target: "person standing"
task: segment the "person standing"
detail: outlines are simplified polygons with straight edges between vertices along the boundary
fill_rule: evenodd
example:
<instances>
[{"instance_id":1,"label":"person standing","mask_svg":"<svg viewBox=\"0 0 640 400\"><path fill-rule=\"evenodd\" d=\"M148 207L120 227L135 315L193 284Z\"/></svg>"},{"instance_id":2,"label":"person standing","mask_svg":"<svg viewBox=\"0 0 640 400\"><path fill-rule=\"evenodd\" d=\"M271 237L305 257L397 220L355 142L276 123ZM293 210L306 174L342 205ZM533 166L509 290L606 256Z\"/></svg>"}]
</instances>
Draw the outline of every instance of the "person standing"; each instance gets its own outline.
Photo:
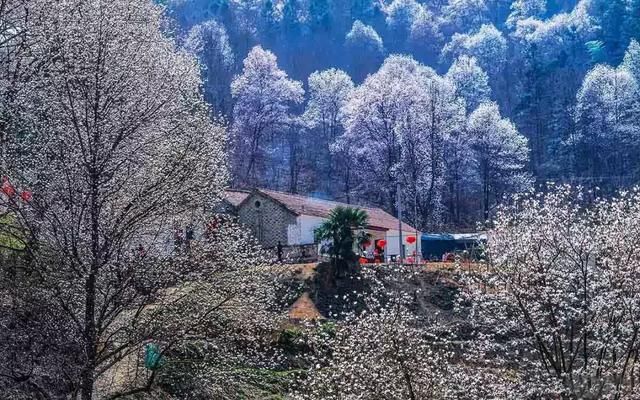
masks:
<instances>
[{"instance_id":1,"label":"person standing","mask_svg":"<svg viewBox=\"0 0 640 400\"><path fill-rule=\"evenodd\" d=\"M194 232L193 228L190 224L186 229L185 238L185 251L187 254L190 253L191 247L191 242L193 241L194 237Z\"/></svg>"},{"instance_id":2,"label":"person standing","mask_svg":"<svg viewBox=\"0 0 640 400\"><path fill-rule=\"evenodd\" d=\"M283 247L280 241L278 241L277 246L277 252L278 262L282 263L283 249Z\"/></svg>"}]
</instances>

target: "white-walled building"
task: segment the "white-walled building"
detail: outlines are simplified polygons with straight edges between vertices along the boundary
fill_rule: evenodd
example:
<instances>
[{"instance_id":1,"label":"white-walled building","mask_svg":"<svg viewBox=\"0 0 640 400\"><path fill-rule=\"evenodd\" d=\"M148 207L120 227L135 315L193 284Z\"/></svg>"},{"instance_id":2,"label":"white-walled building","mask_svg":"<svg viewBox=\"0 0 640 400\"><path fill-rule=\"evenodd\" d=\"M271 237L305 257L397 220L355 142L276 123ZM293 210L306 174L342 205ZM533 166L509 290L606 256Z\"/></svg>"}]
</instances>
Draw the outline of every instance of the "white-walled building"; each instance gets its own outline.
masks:
<instances>
[{"instance_id":1,"label":"white-walled building","mask_svg":"<svg viewBox=\"0 0 640 400\"><path fill-rule=\"evenodd\" d=\"M369 217L369 223L366 230L372 237L368 252L372 254L375 246L380 244L382 240L386 241L384 252L387 257L398 255L399 251L399 226L398 219L381 209L324 200L316 198L281 192L263 189L256 189L252 191L244 191L232 190L228 191L226 201L234 208L240 222L250 227L265 248L276 247L279 241L283 246L314 246L314 229L327 219L332 209L340 206L364 209ZM421 233L408 224L402 223L403 239L406 255L420 254L420 241ZM410 236L416 238L415 242L411 244L406 240Z\"/></svg>"}]
</instances>

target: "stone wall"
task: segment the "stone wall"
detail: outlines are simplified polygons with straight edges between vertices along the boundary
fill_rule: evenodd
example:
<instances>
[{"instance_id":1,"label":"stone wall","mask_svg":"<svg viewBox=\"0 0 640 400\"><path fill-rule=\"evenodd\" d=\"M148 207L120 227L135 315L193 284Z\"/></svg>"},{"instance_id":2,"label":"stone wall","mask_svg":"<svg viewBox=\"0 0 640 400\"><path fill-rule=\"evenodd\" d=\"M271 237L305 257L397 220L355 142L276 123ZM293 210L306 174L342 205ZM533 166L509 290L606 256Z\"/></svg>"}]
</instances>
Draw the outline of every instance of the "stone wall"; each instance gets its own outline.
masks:
<instances>
[{"instance_id":1,"label":"stone wall","mask_svg":"<svg viewBox=\"0 0 640 400\"><path fill-rule=\"evenodd\" d=\"M275 247L279 240L284 247L288 244L288 225L296 225L296 216L291 212L278 203L267 197L263 196L258 193L253 193L243 204L238 211L238 216L239 222L250 228L263 247L268 248Z\"/></svg>"}]
</instances>

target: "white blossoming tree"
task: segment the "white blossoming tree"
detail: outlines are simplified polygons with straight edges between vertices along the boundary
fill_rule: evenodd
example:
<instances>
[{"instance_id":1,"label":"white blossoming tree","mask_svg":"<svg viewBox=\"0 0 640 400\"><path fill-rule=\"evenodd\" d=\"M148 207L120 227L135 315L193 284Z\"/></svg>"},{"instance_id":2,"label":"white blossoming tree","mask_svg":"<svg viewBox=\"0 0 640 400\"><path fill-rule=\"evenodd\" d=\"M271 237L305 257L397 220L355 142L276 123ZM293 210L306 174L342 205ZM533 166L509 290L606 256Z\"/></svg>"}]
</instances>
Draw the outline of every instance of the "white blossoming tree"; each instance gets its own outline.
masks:
<instances>
[{"instance_id":1,"label":"white blossoming tree","mask_svg":"<svg viewBox=\"0 0 640 400\"><path fill-rule=\"evenodd\" d=\"M350 142L352 158L360 163L358 181L360 193L391 210L395 208L396 186L399 181L407 186L411 210L415 208L424 224L437 222L440 213L444 163L443 156L445 141L451 132L464 124L464 102L455 95L455 88L449 81L439 76L431 69L406 56L390 56L376 74L370 76L361 86L357 87L346 106L345 136Z\"/></svg>"},{"instance_id":2,"label":"white blossoming tree","mask_svg":"<svg viewBox=\"0 0 640 400\"><path fill-rule=\"evenodd\" d=\"M463 55L456 59L445 76L455 85L457 95L465 99L467 114L476 109L481 103L489 100L491 95L488 76L478 64L476 58Z\"/></svg>"},{"instance_id":3,"label":"white blossoming tree","mask_svg":"<svg viewBox=\"0 0 640 400\"><path fill-rule=\"evenodd\" d=\"M611 200L595 200L589 205L584 205L590 196L570 187L558 187L545 194L528 196L498 213L494 221L496 227L490 232L487 250L488 270L471 275L464 300L471 303L471 318L476 332L474 348L479 353L469 352L467 356L471 363L480 360L478 365L492 364L494 368L502 368L515 398L554 396L564 398L607 398L630 399L638 397L637 376L638 327L637 318L640 304L637 278L640 256L637 245L640 196L637 190L622 194ZM472 354L480 355L476 360Z\"/></svg>"},{"instance_id":4,"label":"white blossoming tree","mask_svg":"<svg viewBox=\"0 0 640 400\"><path fill-rule=\"evenodd\" d=\"M587 75L577 96L576 115L577 132L570 138L569 143L575 150L576 173L594 177L613 175L617 176L626 175L635 163L635 150L638 142L636 138L640 130L636 117L639 108L638 95L639 91L638 84L630 71L626 67L613 68L599 64ZM615 148L615 152L607 151Z\"/></svg>"},{"instance_id":5,"label":"white blossoming tree","mask_svg":"<svg viewBox=\"0 0 640 400\"><path fill-rule=\"evenodd\" d=\"M490 77L495 78L502 71L507 55L507 41L503 34L495 26L488 24L484 24L476 31L464 34L457 33L452 36L450 42L442 48L442 54L443 58L453 60L461 55L465 55L476 58L480 66L488 73Z\"/></svg>"},{"instance_id":6,"label":"white blossoming tree","mask_svg":"<svg viewBox=\"0 0 640 400\"><path fill-rule=\"evenodd\" d=\"M292 121L290 106L302 103L304 91L300 82L289 79L286 73L278 68L276 55L256 45L250 52L244 61L244 71L234 79L231 86L232 94L235 102L233 116L232 160L235 184L248 185L264 182L265 169L269 167L268 151L274 147L275 137L282 134Z\"/></svg>"},{"instance_id":7,"label":"white blossoming tree","mask_svg":"<svg viewBox=\"0 0 640 400\"><path fill-rule=\"evenodd\" d=\"M516 0L511 5L511 12L508 17L506 24L512 28L517 25L518 21L530 18L542 18L546 11L546 0Z\"/></svg>"},{"instance_id":8,"label":"white blossoming tree","mask_svg":"<svg viewBox=\"0 0 640 400\"><path fill-rule=\"evenodd\" d=\"M357 82L361 81L366 77L368 73L373 72L383 60L385 51L383 40L376 30L371 25L366 25L358 19L353 24L351 30L345 35L345 45L350 53L350 71L352 75Z\"/></svg>"},{"instance_id":9,"label":"white blossoming tree","mask_svg":"<svg viewBox=\"0 0 640 400\"><path fill-rule=\"evenodd\" d=\"M394 50L402 49L404 44L411 33L414 22L423 12L423 6L415 0L393 0L388 6L384 7L385 17L386 23L392 35L392 39Z\"/></svg>"},{"instance_id":10,"label":"white blossoming tree","mask_svg":"<svg viewBox=\"0 0 640 400\"><path fill-rule=\"evenodd\" d=\"M351 172L345 155L331 146L343 132L344 107L354 88L353 80L344 71L333 69L318 71L310 75L308 82L309 90L309 100L303 118L305 123L311 130L312 136L307 145L313 150L309 152L308 158L317 160L314 164L316 173L319 177L321 182L325 182L324 192L330 193L338 181L342 183L348 179L344 176Z\"/></svg>"},{"instance_id":11,"label":"white blossoming tree","mask_svg":"<svg viewBox=\"0 0 640 400\"><path fill-rule=\"evenodd\" d=\"M43 73L57 53L56 48L53 44L56 38L51 34L53 21L47 17L49 13L55 13L62 5L52 1L44 0L13 0L4 2L0 9L0 68L0 171L4 175L12 161L9 152L24 122L23 109L32 105L24 100L29 98L32 85L27 84L36 76ZM36 62L31 55L35 52L40 54Z\"/></svg>"},{"instance_id":12,"label":"white blossoming tree","mask_svg":"<svg viewBox=\"0 0 640 400\"><path fill-rule=\"evenodd\" d=\"M627 69L633 76L636 81L640 80L640 44L637 40L633 39L630 43L625 54L622 66Z\"/></svg>"},{"instance_id":13,"label":"white blossoming tree","mask_svg":"<svg viewBox=\"0 0 640 400\"><path fill-rule=\"evenodd\" d=\"M2 263L0 274L2 307L0 314L0 392L11 398L117 398L156 390L158 381L182 344L194 338L221 343L266 327L276 319L266 315L272 288L267 263L247 234L234 225L211 224L209 210L217 202L226 183L225 130L210 121L208 110L199 93L200 83L196 61L178 49L161 31L163 21L161 8L145 0L94 0L63 2L34 14L43 19L30 34L51 38L31 47L20 61L44 66L20 83L26 88L11 98L11 111L21 125L11 125L14 140L4 156L8 159L0 195L0 235L5 251L15 255L11 264Z\"/></svg>"},{"instance_id":14,"label":"white blossoming tree","mask_svg":"<svg viewBox=\"0 0 640 400\"><path fill-rule=\"evenodd\" d=\"M415 311L415 298L417 294L401 289L404 283L419 276L420 271L388 267L364 269L360 277L370 289L366 293L360 292L344 299L345 303L353 302L360 305L358 311L346 311L333 316L336 320L317 328L310 341L313 351L312 366L307 377L293 398L298 399L419 399L444 398L450 391L450 386L454 381L456 367L450 364L452 355L449 337L449 327L434 314L427 318L419 316Z\"/></svg>"},{"instance_id":15,"label":"white blossoming tree","mask_svg":"<svg viewBox=\"0 0 640 400\"><path fill-rule=\"evenodd\" d=\"M226 28L216 21L209 21L192 27L185 41L185 48L199 58L205 88L204 92L206 100L211 104L215 113L229 116L231 109L231 96L229 84L232 78L235 57Z\"/></svg>"},{"instance_id":16,"label":"white blossoming tree","mask_svg":"<svg viewBox=\"0 0 640 400\"><path fill-rule=\"evenodd\" d=\"M494 103L483 103L469 116L467 129L470 137L475 172L479 178L484 220L489 220L490 211L494 204L500 201L503 195L522 192L528 190L531 184L529 176L525 169L527 164L529 151L526 138L519 134L512 122L501 117L498 106Z\"/></svg>"}]
</instances>

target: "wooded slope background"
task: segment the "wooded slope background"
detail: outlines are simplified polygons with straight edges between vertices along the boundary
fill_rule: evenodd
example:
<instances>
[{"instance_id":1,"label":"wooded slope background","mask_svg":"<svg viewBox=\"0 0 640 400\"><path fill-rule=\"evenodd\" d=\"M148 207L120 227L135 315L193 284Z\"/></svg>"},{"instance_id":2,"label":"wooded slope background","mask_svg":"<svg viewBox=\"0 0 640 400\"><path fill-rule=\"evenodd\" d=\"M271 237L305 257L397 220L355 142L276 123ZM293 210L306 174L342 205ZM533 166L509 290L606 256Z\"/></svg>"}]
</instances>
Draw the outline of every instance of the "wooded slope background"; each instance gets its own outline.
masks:
<instances>
[{"instance_id":1,"label":"wooded slope background","mask_svg":"<svg viewBox=\"0 0 640 400\"><path fill-rule=\"evenodd\" d=\"M166 0L167 13L175 24L171 29L177 40L201 59L205 95L215 113L225 117L232 129L234 186L261 186L352 202L374 203L394 212L396 181L403 183L410 219L422 228L469 227L481 220L507 195L551 181L578 184L608 192L637 183L639 173L636 155L640 141L637 79L640 73L640 46L634 41L640 34L640 0L632 0L242 0ZM425 106L412 112L405 111L419 103ZM407 55L402 59L388 59L395 54ZM410 77L418 67L421 78Z\"/></svg>"}]
</instances>

